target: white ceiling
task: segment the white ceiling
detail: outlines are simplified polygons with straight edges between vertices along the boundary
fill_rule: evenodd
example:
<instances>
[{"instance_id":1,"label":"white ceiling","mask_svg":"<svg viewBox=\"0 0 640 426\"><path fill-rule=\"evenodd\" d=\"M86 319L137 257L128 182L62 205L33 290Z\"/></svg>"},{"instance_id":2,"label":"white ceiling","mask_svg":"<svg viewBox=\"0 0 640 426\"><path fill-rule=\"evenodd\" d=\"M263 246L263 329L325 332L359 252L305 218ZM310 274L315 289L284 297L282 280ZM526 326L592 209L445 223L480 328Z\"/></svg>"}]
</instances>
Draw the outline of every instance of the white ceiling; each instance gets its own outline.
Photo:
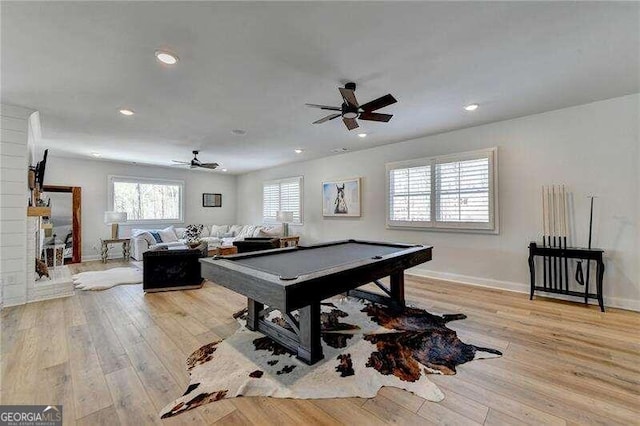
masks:
<instances>
[{"instance_id":1,"label":"white ceiling","mask_svg":"<svg viewBox=\"0 0 640 426\"><path fill-rule=\"evenodd\" d=\"M90 2L1 2L1 102L39 109L44 142L54 154L88 156L97 151L106 159L168 165L172 159L190 160L192 148L201 149L201 161L217 161L234 174L294 161L331 155L334 148L363 149L429 134L640 92L640 3L531 2L395 3L280 2L276 3ZM390 123L359 122L370 136L361 140L338 120L319 125L310 124L325 112L305 107L305 103L340 105L338 86L351 79L358 84L357 95L362 103L391 92L399 102L380 111L395 114ZM162 67L153 56L158 47L176 51L181 61L173 68ZM121 116L116 110L124 105L138 112L132 118ZM482 106L473 113L463 111L463 104L477 102ZM233 136L231 129L247 129L246 136ZM304 154L296 155L293 148L304 148Z\"/></svg>"}]
</instances>

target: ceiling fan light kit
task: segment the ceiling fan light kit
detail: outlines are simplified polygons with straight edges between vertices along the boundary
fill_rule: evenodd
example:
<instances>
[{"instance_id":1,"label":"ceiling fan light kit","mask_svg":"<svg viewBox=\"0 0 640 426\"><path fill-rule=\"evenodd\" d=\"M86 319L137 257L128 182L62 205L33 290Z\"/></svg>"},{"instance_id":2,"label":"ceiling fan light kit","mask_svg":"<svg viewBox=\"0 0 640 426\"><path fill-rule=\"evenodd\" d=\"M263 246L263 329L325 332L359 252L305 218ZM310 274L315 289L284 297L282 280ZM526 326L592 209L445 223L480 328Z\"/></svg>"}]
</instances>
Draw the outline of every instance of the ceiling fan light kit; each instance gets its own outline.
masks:
<instances>
[{"instance_id":1,"label":"ceiling fan light kit","mask_svg":"<svg viewBox=\"0 0 640 426\"><path fill-rule=\"evenodd\" d=\"M360 105L355 95L356 84L352 82L345 84L345 88L339 88L343 101L341 107L337 107L314 104L306 104L307 106L324 110L333 111L338 111L317 120L312 124L321 124L339 117L342 117L344 123L348 130L352 130L359 127L358 123L356 119L371 121L386 122L390 121L393 115L374 112L389 105L396 103L398 101L390 94L386 95L364 104Z\"/></svg>"}]
</instances>

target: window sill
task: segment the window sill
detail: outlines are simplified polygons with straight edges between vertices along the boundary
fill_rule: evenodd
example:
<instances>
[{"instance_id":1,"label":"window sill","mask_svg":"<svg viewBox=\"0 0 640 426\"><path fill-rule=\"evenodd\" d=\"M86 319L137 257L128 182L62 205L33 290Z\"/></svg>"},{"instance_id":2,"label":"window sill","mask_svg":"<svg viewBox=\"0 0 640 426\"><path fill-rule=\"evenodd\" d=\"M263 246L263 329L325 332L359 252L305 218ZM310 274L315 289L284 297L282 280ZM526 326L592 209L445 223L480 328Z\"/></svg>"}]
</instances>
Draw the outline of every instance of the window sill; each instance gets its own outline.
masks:
<instances>
[{"instance_id":1,"label":"window sill","mask_svg":"<svg viewBox=\"0 0 640 426\"><path fill-rule=\"evenodd\" d=\"M186 223L182 220L178 219L170 219L166 220L158 219L151 220L142 220L128 221L120 224L121 226L142 225L154 225L165 224L169 225L182 224Z\"/></svg>"},{"instance_id":2,"label":"window sill","mask_svg":"<svg viewBox=\"0 0 640 426\"><path fill-rule=\"evenodd\" d=\"M387 224L385 228L389 230L406 231L436 232L455 233L482 234L491 235L498 235L499 231L498 227L493 229L471 228L443 227L427 227L415 226L393 225Z\"/></svg>"},{"instance_id":3,"label":"window sill","mask_svg":"<svg viewBox=\"0 0 640 426\"><path fill-rule=\"evenodd\" d=\"M263 219L263 225L280 225L283 223L281 222ZM304 222L297 223L291 222L290 221L289 226L303 226L304 224Z\"/></svg>"}]
</instances>

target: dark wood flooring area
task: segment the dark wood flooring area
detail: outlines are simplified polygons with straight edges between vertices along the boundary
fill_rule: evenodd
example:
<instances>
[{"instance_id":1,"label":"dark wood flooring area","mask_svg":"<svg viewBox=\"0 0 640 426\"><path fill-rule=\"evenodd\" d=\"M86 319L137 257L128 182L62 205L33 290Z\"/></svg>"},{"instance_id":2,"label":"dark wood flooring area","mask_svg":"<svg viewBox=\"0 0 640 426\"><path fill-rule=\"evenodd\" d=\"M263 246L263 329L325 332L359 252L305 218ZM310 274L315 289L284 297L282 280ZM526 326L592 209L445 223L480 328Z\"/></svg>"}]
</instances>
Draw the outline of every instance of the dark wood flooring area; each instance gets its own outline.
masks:
<instances>
[{"instance_id":1,"label":"dark wood flooring area","mask_svg":"<svg viewBox=\"0 0 640 426\"><path fill-rule=\"evenodd\" d=\"M431 403L404 391L384 387L374 399L292 400L247 397L218 401L164 421L157 416L163 406L183 393L188 382L185 360L199 346L232 334L238 326L230 315L245 305L244 297L210 283L199 290L144 294L140 285L124 285L104 291L79 291L72 297L7 308L2 311L2 349L1 404L63 404L65 424L93 425L202 424L244 424L267 425L304 424L443 424L528 425L551 424L640 424L640 314L611 308L603 315L598 308L541 298L530 303L527 295L407 276L407 299L419 303L435 313L465 313L469 319L448 323L465 342L503 350L503 358L474 361L459 367L457 376L430 376L447 396L441 403ZM87 262L74 267L79 271L105 268L100 262ZM111 261L107 267L124 266Z\"/></svg>"}]
</instances>

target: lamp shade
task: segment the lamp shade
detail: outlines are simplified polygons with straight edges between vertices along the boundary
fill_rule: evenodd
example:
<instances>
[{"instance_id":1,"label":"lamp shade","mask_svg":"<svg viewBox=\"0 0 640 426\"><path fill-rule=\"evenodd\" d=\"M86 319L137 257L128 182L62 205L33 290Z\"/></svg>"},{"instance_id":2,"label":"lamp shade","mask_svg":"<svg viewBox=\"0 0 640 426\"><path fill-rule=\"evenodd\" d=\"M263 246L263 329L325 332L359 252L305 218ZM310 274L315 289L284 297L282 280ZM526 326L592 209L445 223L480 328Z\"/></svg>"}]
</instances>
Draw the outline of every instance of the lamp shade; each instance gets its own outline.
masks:
<instances>
[{"instance_id":1,"label":"lamp shade","mask_svg":"<svg viewBox=\"0 0 640 426\"><path fill-rule=\"evenodd\" d=\"M293 212L289 211L278 211L276 217L276 221L281 222L288 223L293 222Z\"/></svg>"},{"instance_id":2,"label":"lamp shade","mask_svg":"<svg viewBox=\"0 0 640 426\"><path fill-rule=\"evenodd\" d=\"M127 221L127 213L125 212L106 211L104 214L104 223L107 224L115 224L125 222Z\"/></svg>"}]
</instances>

